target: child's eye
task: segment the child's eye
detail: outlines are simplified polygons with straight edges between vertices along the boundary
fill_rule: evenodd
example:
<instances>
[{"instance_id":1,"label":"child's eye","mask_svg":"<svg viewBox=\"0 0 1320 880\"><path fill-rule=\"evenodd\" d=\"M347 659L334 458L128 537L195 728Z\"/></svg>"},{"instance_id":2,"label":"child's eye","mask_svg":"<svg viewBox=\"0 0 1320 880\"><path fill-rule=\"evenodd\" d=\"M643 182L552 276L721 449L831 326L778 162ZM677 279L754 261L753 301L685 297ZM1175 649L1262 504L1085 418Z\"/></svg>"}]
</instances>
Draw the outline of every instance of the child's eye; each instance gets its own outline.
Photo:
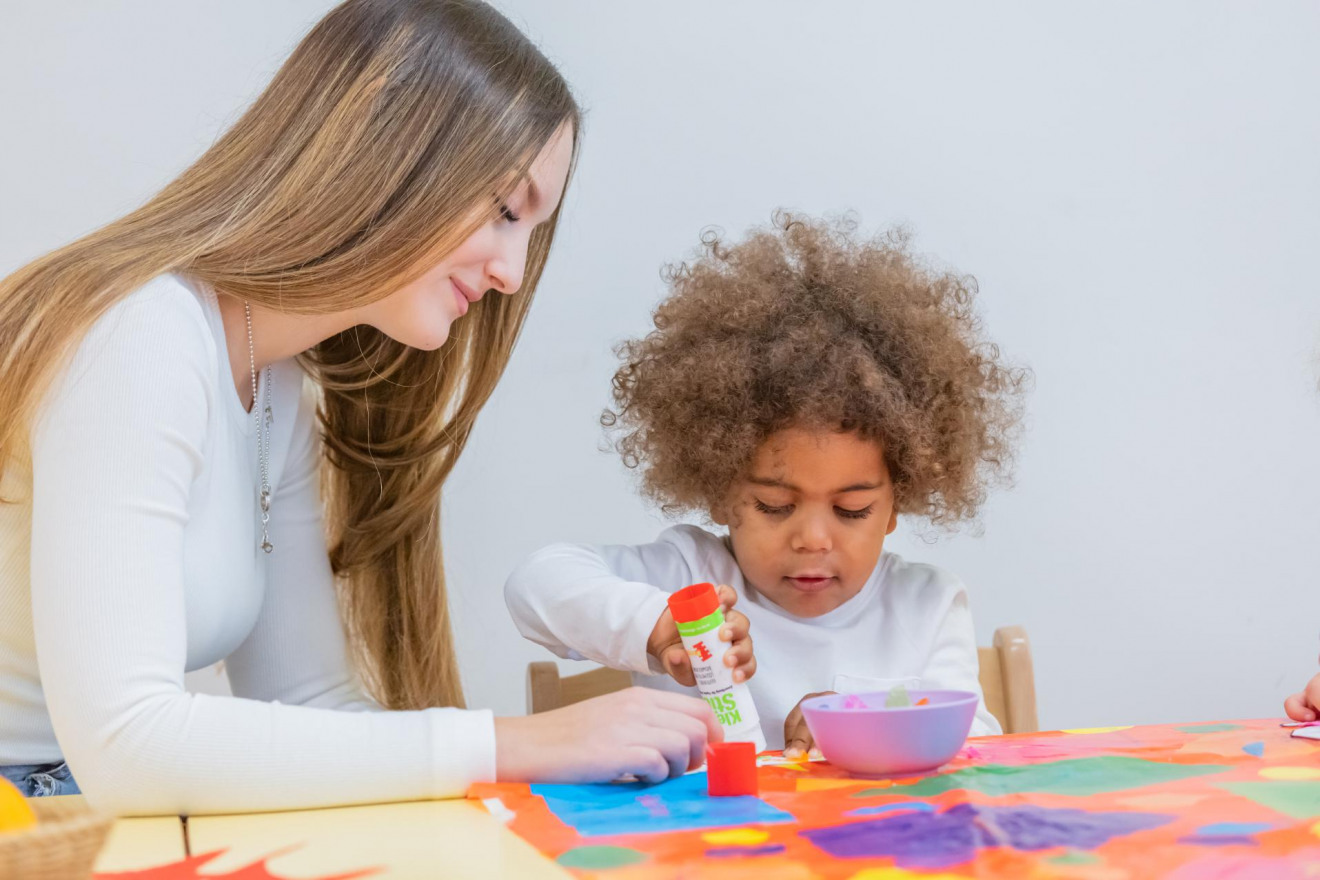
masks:
<instances>
[{"instance_id":1,"label":"child's eye","mask_svg":"<svg viewBox=\"0 0 1320 880\"><path fill-rule=\"evenodd\" d=\"M779 506L769 506L758 499L754 501L754 505L757 510L768 515L785 515L792 512L793 508L791 504Z\"/></svg>"},{"instance_id":2,"label":"child's eye","mask_svg":"<svg viewBox=\"0 0 1320 880\"><path fill-rule=\"evenodd\" d=\"M519 221L520 217L512 212L508 205L502 203L499 208L501 218L511 223L515 223Z\"/></svg>"},{"instance_id":3,"label":"child's eye","mask_svg":"<svg viewBox=\"0 0 1320 880\"><path fill-rule=\"evenodd\" d=\"M835 507L836 513L843 518L852 519L864 519L870 516L873 511L874 506L873 504L861 509L856 510L844 508Z\"/></svg>"}]
</instances>

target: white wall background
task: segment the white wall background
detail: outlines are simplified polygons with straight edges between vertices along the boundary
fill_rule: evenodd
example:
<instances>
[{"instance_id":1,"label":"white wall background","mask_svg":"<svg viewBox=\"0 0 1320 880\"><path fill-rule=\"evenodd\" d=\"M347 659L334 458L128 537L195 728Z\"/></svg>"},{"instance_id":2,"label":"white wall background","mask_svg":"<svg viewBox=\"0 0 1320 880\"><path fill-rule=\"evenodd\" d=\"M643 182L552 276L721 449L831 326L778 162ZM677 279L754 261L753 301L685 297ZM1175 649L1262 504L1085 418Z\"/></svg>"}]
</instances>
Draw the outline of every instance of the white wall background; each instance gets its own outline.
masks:
<instances>
[{"instance_id":1,"label":"white wall background","mask_svg":"<svg viewBox=\"0 0 1320 880\"><path fill-rule=\"evenodd\" d=\"M819 213L855 209L869 228L908 223L920 249L978 277L991 335L1038 374L1017 486L986 507L983 533L925 541L905 525L891 547L953 569L968 582L983 642L1003 623L1024 623L1034 643L1042 724L1073 726L1276 715L1283 695L1315 671L1320 617L1320 395L1316 357L1320 340L1320 54L1320 8L1311 2L1019 3L668 1L662 3L498 0L562 66L589 111L589 126L561 237L523 342L448 491L445 530L469 700L507 714L523 711L523 666L545 653L519 639L502 606L502 579L522 555L549 541L645 542L663 525L633 494L628 473L598 446L615 341L644 331L662 289L659 266L688 252L708 223L738 232L783 206ZM250 100L329 0L4 1L0 6L0 268L3 272L132 208L188 163Z\"/></svg>"}]
</instances>

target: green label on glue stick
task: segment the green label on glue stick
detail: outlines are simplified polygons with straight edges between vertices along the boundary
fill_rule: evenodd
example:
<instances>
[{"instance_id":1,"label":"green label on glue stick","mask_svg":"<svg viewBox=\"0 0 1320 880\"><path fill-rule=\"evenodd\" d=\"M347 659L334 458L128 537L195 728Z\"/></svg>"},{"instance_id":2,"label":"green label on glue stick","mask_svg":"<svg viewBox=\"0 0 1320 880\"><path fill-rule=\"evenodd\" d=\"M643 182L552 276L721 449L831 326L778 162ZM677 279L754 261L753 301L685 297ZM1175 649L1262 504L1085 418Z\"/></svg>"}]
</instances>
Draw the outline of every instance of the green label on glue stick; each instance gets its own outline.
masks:
<instances>
[{"instance_id":1,"label":"green label on glue stick","mask_svg":"<svg viewBox=\"0 0 1320 880\"><path fill-rule=\"evenodd\" d=\"M689 622L675 622L681 636L697 636L712 630L717 630L724 622L724 617L720 609L698 620Z\"/></svg>"}]
</instances>

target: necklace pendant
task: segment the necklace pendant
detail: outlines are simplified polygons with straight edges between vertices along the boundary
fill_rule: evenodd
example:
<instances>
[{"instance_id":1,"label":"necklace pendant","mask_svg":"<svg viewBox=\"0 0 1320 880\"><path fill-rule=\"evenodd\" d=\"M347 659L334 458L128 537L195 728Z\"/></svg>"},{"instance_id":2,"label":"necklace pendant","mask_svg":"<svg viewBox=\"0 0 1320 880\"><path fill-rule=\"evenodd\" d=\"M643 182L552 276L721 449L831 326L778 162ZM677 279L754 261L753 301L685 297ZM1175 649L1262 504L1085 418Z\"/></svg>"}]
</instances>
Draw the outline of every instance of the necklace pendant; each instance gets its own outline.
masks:
<instances>
[{"instance_id":1,"label":"necklace pendant","mask_svg":"<svg viewBox=\"0 0 1320 880\"><path fill-rule=\"evenodd\" d=\"M263 514L268 514L271 508L271 492L267 489L262 489L260 495L260 507Z\"/></svg>"},{"instance_id":2,"label":"necklace pendant","mask_svg":"<svg viewBox=\"0 0 1320 880\"><path fill-rule=\"evenodd\" d=\"M273 550L273 545L268 538L264 538L262 544L260 545L262 550L269 555Z\"/></svg>"}]
</instances>

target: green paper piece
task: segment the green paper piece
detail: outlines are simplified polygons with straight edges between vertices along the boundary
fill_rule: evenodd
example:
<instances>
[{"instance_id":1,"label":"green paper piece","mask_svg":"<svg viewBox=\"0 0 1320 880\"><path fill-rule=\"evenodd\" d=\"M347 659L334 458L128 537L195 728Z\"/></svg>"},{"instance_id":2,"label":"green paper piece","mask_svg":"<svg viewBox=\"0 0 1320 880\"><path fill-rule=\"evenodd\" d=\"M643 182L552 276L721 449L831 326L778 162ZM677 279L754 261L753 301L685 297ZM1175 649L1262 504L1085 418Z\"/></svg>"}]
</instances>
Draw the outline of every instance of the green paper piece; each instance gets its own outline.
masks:
<instances>
[{"instance_id":1,"label":"green paper piece","mask_svg":"<svg viewBox=\"0 0 1320 880\"><path fill-rule=\"evenodd\" d=\"M1099 857L1081 850L1071 850L1066 853L1049 859L1047 861L1054 864L1069 865L1083 865L1096 864L1102 861Z\"/></svg>"},{"instance_id":2,"label":"green paper piece","mask_svg":"<svg viewBox=\"0 0 1320 880\"><path fill-rule=\"evenodd\" d=\"M1206 724L1181 726L1174 728L1180 732L1191 734L1209 733L1242 730L1242 725L1227 723L1209 723Z\"/></svg>"},{"instance_id":3,"label":"green paper piece","mask_svg":"<svg viewBox=\"0 0 1320 880\"><path fill-rule=\"evenodd\" d=\"M1032 792L1084 796L1131 789L1193 777L1210 775L1234 769L1227 765L1186 765L1165 763L1123 756L1098 756L1019 766L991 765L969 767L947 774L929 777L907 785L896 784L888 788L867 789L852 795L858 797L901 794L906 797L927 797L958 789L973 790L995 796Z\"/></svg>"},{"instance_id":4,"label":"green paper piece","mask_svg":"<svg viewBox=\"0 0 1320 880\"><path fill-rule=\"evenodd\" d=\"M906 688L903 684L897 684L890 689L886 697L885 704L885 708L889 708L904 707L912 705L910 697Z\"/></svg>"},{"instance_id":5,"label":"green paper piece","mask_svg":"<svg viewBox=\"0 0 1320 880\"><path fill-rule=\"evenodd\" d=\"M583 869L610 869L635 864L646 860L646 855L631 848L614 846L582 846L566 851L555 860L563 867Z\"/></svg>"},{"instance_id":6,"label":"green paper piece","mask_svg":"<svg viewBox=\"0 0 1320 880\"><path fill-rule=\"evenodd\" d=\"M1273 780L1267 781L1227 782L1218 784L1221 788L1296 819L1310 819L1320 816L1320 782L1303 780Z\"/></svg>"}]
</instances>

